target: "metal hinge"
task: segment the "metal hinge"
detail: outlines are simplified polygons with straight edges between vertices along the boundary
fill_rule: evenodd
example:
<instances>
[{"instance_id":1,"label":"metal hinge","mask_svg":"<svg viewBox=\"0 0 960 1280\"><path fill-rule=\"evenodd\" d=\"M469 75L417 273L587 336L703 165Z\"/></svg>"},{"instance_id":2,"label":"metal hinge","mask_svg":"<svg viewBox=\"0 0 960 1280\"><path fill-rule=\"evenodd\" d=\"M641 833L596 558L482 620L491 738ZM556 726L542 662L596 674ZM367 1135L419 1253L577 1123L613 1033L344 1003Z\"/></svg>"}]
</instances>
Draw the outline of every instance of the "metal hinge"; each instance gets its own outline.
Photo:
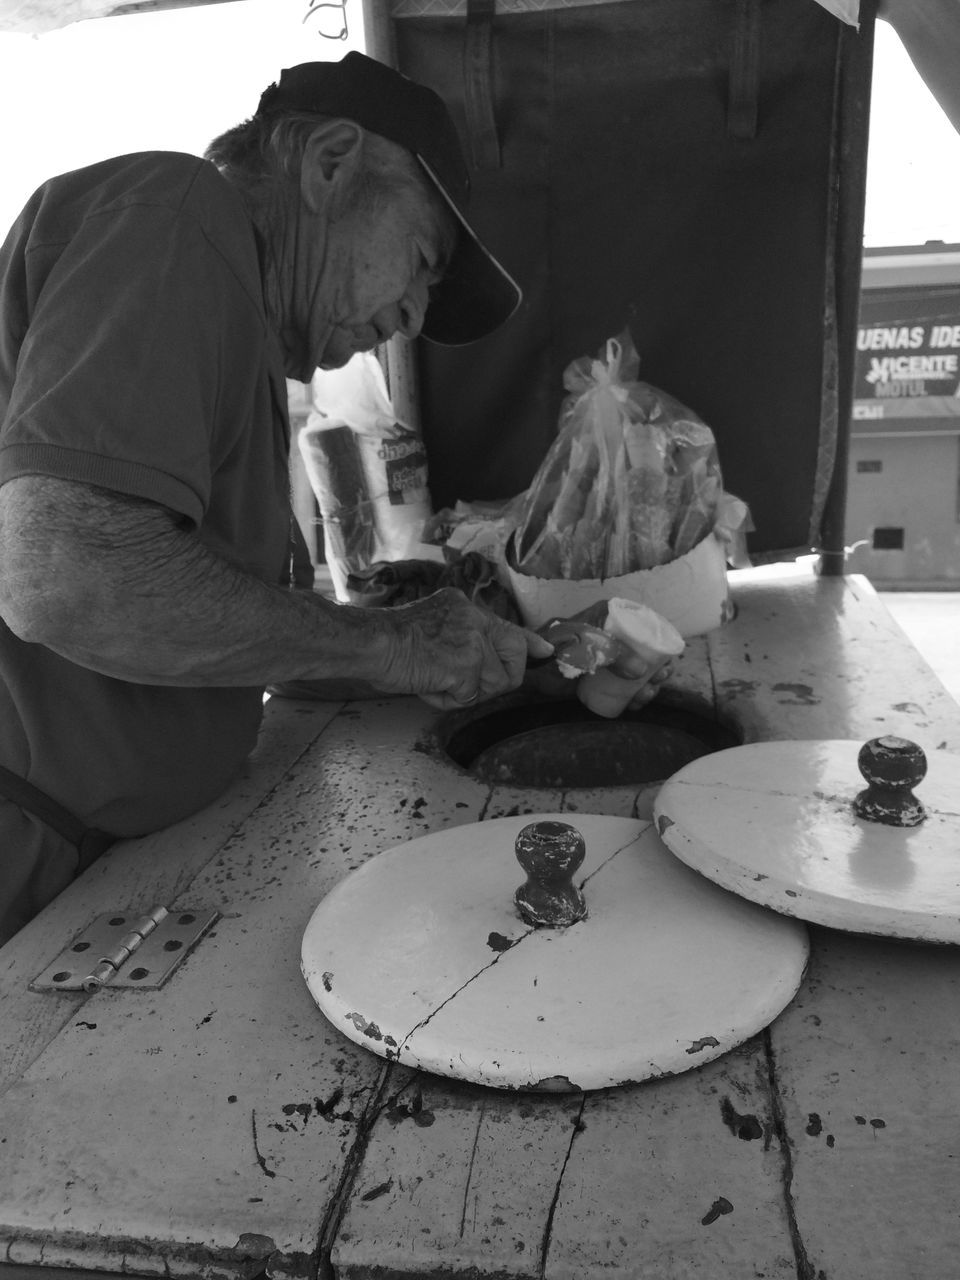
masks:
<instances>
[{"instance_id":1,"label":"metal hinge","mask_svg":"<svg viewBox=\"0 0 960 1280\"><path fill-rule=\"evenodd\" d=\"M95 918L28 986L32 991L96 991L103 987L158 989L220 916L216 910L169 909L159 906L143 916L121 912L106 913Z\"/></svg>"}]
</instances>

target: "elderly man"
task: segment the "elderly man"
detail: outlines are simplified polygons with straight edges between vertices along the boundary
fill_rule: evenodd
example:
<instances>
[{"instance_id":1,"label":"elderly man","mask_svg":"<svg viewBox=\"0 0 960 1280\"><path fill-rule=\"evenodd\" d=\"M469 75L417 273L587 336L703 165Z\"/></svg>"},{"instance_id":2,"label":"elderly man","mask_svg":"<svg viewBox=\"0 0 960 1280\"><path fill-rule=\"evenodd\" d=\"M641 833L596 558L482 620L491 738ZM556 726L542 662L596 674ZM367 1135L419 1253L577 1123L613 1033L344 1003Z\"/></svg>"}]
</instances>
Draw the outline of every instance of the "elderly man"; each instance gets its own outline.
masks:
<instances>
[{"instance_id":1,"label":"elderly man","mask_svg":"<svg viewBox=\"0 0 960 1280\"><path fill-rule=\"evenodd\" d=\"M339 62L295 66L266 91L253 118L214 141L204 159L167 152L123 156L54 179L37 191L11 230L0 259L0 942L20 927L116 838L160 829L211 802L236 776L256 739L266 683L349 677L389 694L416 694L441 709L500 694L520 684L528 658L552 652L546 641L474 607L453 589L397 609L352 609L288 586L291 530L285 376L303 380L397 334L459 345L479 338L505 321L520 301L517 286L479 242L464 218L468 181L452 120L437 95L358 53Z\"/></svg>"}]
</instances>

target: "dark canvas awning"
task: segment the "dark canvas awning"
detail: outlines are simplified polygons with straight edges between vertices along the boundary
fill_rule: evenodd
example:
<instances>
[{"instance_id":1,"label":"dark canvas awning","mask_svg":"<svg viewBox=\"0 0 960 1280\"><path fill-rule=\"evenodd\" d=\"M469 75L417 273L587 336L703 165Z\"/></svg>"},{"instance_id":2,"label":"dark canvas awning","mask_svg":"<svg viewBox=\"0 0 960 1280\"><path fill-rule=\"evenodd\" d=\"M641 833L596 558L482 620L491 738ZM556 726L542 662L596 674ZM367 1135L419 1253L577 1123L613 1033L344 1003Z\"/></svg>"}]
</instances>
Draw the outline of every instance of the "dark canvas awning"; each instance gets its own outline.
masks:
<instances>
[{"instance_id":1,"label":"dark canvas awning","mask_svg":"<svg viewBox=\"0 0 960 1280\"><path fill-rule=\"evenodd\" d=\"M0 0L0 31L38 34L84 20L168 9L229 2L237 3L243 0L130 0L126 3L119 3L115 0ZM826 9L847 22L857 24L860 0L815 0ZM541 9L549 6L541 2L525 4L521 1L519 8ZM433 12L444 12L443 7L433 4Z\"/></svg>"}]
</instances>

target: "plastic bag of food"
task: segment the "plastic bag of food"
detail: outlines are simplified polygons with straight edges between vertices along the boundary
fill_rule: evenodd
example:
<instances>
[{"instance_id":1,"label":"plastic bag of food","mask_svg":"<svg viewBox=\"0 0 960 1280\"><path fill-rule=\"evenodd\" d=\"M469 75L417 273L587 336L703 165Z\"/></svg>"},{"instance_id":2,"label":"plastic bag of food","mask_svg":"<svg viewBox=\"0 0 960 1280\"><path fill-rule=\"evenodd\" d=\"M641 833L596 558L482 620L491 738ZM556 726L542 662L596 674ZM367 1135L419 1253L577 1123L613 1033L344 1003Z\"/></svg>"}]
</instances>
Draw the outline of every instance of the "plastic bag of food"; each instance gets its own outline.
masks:
<instances>
[{"instance_id":1,"label":"plastic bag of food","mask_svg":"<svg viewBox=\"0 0 960 1280\"><path fill-rule=\"evenodd\" d=\"M432 513L427 476L427 460L423 440L416 430L396 418L378 359L371 353L359 353L342 369L316 372L311 388L313 409L298 436L298 444L320 510L327 561L338 600L354 600L346 582L351 574L361 573L375 563L405 560L420 555L423 526Z\"/></svg>"},{"instance_id":2,"label":"plastic bag of food","mask_svg":"<svg viewBox=\"0 0 960 1280\"><path fill-rule=\"evenodd\" d=\"M557 437L525 494L514 542L515 567L522 573L541 578L604 579L664 565L686 554L714 529L723 492L721 472L713 432L695 414L670 395L638 379L639 361L629 330L608 341L597 359L579 358L566 368L563 384L569 393L562 406Z\"/></svg>"}]
</instances>

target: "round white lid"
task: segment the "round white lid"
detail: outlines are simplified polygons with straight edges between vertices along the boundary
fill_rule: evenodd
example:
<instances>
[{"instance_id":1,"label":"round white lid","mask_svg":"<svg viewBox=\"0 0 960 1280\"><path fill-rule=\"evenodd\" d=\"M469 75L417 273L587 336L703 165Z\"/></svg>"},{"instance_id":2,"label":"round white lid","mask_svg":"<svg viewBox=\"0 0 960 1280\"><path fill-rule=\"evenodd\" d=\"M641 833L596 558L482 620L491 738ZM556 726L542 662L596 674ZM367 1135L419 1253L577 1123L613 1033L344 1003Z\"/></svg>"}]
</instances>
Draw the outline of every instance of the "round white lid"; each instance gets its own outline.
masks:
<instances>
[{"instance_id":1,"label":"round white lid","mask_svg":"<svg viewBox=\"0 0 960 1280\"><path fill-rule=\"evenodd\" d=\"M926 750L927 775L913 788L927 815L917 826L898 827L860 818L852 803L867 786L857 761L863 744L855 740L766 742L737 747L703 757L682 768L660 789L653 809L661 837L676 856L710 880L750 900L794 917L844 930L931 942L960 943L960 757L941 750ZM879 743L904 741L880 738Z\"/></svg>"},{"instance_id":2,"label":"round white lid","mask_svg":"<svg viewBox=\"0 0 960 1280\"><path fill-rule=\"evenodd\" d=\"M382 853L346 877L318 906L302 938L302 968L308 987L325 1016L348 1037L377 1054L433 1072L496 1087L527 1090L592 1089L682 1072L718 1056L767 1026L795 995L809 954L804 926L730 895L689 870L667 852L650 822L599 815L568 813L510 817L445 829ZM574 879L587 900L587 918L564 928L532 928L520 917L513 894L526 878L515 857L514 842L522 827L537 821L567 822L583 833L587 854Z\"/></svg>"}]
</instances>

